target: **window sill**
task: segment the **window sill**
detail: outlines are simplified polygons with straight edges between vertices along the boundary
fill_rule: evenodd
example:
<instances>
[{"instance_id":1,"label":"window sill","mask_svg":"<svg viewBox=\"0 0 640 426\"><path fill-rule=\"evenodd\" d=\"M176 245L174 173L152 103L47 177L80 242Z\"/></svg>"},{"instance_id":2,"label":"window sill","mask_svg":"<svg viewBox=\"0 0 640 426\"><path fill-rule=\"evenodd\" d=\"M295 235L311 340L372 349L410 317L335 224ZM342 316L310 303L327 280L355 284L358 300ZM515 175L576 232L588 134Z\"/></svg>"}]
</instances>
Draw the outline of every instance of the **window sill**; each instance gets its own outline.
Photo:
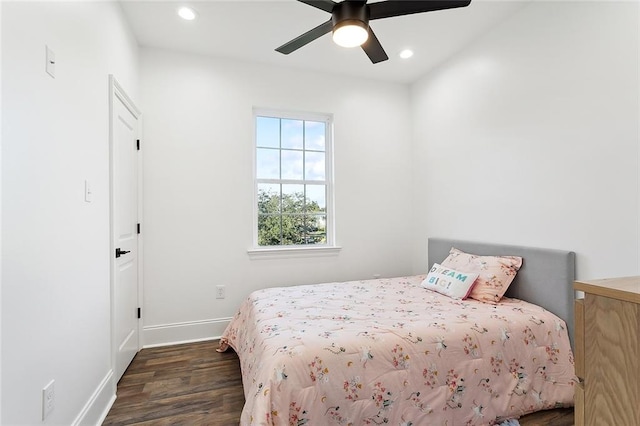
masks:
<instances>
[{"instance_id":1,"label":"window sill","mask_svg":"<svg viewBox=\"0 0 640 426\"><path fill-rule=\"evenodd\" d=\"M266 248L256 248L247 250L250 259L272 259L287 258L310 257L316 257L337 256L341 249L341 246L321 246L319 247L288 247Z\"/></svg>"}]
</instances>

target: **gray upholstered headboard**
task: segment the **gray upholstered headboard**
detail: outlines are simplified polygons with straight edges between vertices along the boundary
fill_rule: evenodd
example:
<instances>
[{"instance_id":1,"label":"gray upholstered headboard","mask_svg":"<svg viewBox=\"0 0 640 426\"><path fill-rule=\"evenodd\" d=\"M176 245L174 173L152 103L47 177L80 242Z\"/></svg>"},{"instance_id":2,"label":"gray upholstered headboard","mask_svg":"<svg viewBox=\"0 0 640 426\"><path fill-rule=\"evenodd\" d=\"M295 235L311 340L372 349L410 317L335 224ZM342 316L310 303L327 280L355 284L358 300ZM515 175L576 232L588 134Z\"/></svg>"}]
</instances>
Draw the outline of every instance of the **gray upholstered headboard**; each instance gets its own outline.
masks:
<instances>
[{"instance_id":1,"label":"gray upholstered headboard","mask_svg":"<svg viewBox=\"0 0 640 426\"><path fill-rule=\"evenodd\" d=\"M573 282L575 278L575 252L496 244L436 238L428 238L428 253L429 265L442 262L448 255L451 248L454 247L466 252L479 255L511 255L523 257L523 264L505 295L509 297L521 299L543 307L563 319L567 324L570 339L573 347L574 302Z\"/></svg>"}]
</instances>

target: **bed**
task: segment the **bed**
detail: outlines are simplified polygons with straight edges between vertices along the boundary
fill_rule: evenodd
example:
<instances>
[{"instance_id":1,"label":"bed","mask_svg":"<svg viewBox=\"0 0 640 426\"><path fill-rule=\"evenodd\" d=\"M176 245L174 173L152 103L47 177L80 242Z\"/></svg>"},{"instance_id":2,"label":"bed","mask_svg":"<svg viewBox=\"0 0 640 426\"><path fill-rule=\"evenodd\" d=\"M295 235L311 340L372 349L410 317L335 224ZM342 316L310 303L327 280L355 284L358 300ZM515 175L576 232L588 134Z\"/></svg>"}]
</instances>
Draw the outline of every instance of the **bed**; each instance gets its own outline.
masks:
<instances>
[{"instance_id":1,"label":"bed","mask_svg":"<svg viewBox=\"0 0 640 426\"><path fill-rule=\"evenodd\" d=\"M440 262L447 257L452 247L471 253L500 256L522 256L522 264L503 299L494 305L470 299L454 299L421 287L426 275L264 289L254 292L244 301L221 337L220 351L233 347L240 359L246 403L241 416L241 425L371 425L376 424L409 425L491 425L535 411L573 405L575 375L570 344L575 256L572 252L433 238L429 242L429 265Z\"/></svg>"}]
</instances>

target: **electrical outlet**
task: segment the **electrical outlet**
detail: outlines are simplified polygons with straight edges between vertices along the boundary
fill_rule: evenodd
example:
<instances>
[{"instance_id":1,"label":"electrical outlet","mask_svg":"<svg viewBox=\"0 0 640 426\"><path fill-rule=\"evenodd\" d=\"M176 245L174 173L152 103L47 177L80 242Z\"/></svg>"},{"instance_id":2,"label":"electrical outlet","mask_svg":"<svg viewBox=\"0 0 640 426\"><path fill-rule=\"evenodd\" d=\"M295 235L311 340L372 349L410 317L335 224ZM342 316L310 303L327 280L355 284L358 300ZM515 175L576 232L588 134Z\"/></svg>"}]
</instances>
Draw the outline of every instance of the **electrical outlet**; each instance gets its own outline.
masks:
<instances>
[{"instance_id":1,"label":"electrical outlet","mask_svg":"<svg viewBox=\"0 0 640 426\"><path fill-rule=\"evenodd\" d=\"M226 291L225 290L225 286L223 285L217 285L216 288L216 298L219 299L224 299Z\"/></svg>"},{"instance_id":2,"label":"electrical outlet","mask_svg":"<svg viewBox=\"0 0 640 426\"><path fill-rule=\"evenodd\" d=\"M55 400L54 379L50 383L45 386L42 390L42 420L44 421L55 408Z\"/></svg>"}]
</instances>

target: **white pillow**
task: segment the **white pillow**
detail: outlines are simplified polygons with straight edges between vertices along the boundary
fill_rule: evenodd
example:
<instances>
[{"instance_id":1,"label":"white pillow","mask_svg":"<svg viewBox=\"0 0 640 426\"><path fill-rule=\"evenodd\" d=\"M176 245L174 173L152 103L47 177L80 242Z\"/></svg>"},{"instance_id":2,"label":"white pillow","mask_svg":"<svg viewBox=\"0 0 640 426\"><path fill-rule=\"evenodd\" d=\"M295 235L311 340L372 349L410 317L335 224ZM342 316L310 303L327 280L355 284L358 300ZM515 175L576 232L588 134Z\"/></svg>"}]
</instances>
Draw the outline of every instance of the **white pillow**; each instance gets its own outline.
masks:
<instances>
[{"instance_id":1,"label":"white pillow","mask_svg":"<svg viewBox=\"0 0 640 426\"><path fill-rule=\"evenodd\" d=\"M477 273L460 272L446 267L442 267L439 263L435 263L424 280L421 285L425 288L437 292L455 299L466 299L470 293L474 283L478 277Z\"/></svg>"}]
</instances>

